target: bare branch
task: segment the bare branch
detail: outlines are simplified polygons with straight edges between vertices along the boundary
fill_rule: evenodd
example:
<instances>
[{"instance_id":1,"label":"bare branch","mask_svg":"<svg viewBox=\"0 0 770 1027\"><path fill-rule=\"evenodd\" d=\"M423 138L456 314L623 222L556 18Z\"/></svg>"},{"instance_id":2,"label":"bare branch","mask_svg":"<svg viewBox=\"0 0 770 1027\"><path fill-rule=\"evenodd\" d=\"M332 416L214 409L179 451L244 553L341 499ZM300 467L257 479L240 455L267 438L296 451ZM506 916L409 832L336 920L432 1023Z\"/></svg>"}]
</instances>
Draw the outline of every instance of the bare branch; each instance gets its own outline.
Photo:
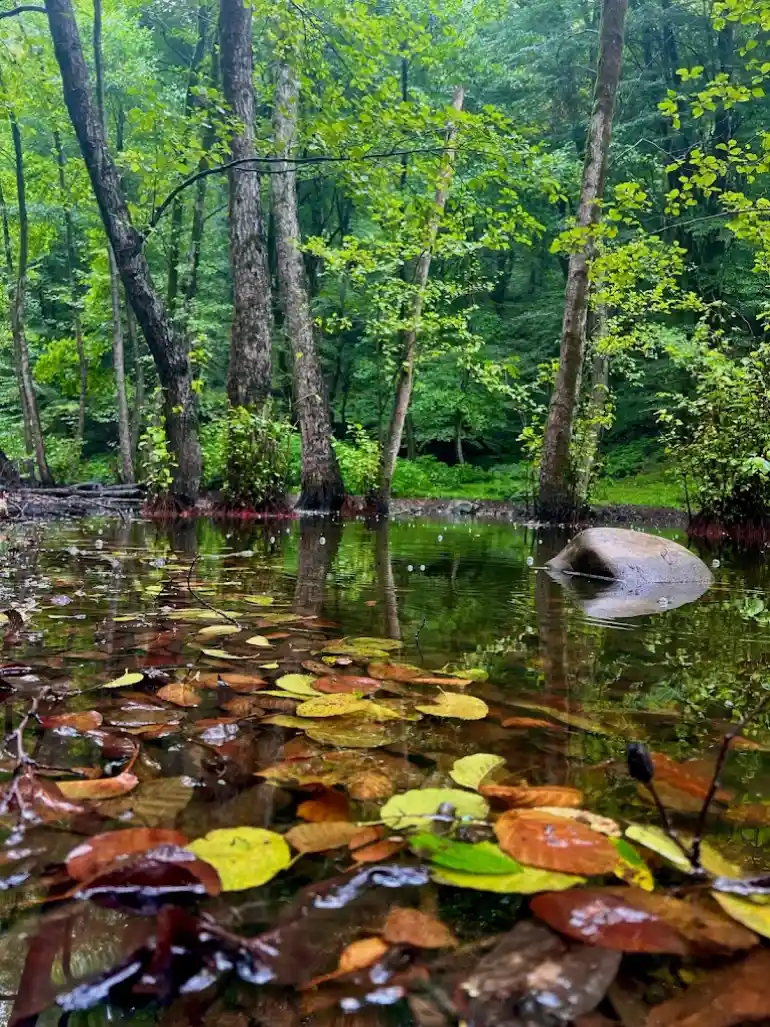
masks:
<instances>
[{"instance_id":1,"label":"bare branch","mask_svg":"<svg viewBox=\"0 0 770 1027\"><path fill-rule=\"evenodd\" d=\"M18 15L27 12L46 13L46 9L41 6L24 4L9 10L0 11L0 20Z\"/></svg>"}]
</instances>

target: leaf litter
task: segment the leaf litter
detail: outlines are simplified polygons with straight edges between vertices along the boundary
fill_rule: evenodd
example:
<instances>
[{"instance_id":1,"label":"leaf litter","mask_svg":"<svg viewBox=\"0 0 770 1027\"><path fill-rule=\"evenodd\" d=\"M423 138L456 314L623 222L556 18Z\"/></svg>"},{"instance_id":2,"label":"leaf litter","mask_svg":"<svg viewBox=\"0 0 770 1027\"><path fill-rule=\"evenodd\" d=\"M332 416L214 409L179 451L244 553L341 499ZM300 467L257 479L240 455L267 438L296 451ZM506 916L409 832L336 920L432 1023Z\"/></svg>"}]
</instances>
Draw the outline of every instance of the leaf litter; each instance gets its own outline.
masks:
<instances>
[{"instance_id":1,"label":"leaf litter","mask_svg":"<svg viewBox=\"0 0 770 1027\"><path fill-rule=\"evenodd\" d=\"M247 990L300 989L306 1009L370 1010L405 1001L420 1027L459 1023L567 1023L592 1013L621 1016L611 989L623 953L649 959L646 1027L725 1027L770 1016L767 999L770 875L703 836L713 822L765 825L765 805L722 784L719 750L711 761L631 746L627 771L620 762L629 720L563 702L561 695L507 695L485 668L433 668L410 642L377 634L378 607L370 607L351 634L330 638L338 625L289 609L291 596L268 594L258 576L242 596L227 585L228 612L194 606L187 584L189 561L166 561L148 586L138 577L126 590L148 603L141 613L114 616L95 636L86 631L63 655L84 665L73 688L58 664L21 638L20 660L0 669L8 712L0 817L7 836L0 863L4 891L24 908L34 883L42 900L75 921L93 908L142 926L97 975L61 980L42 959L23 1011L86 1009L104 1000L132 1009L138 998L162 1001L235 976ZM221 606L226 579L200 567L193 586L202 601ZM42 940L63 954L69 943L44 912L38 919ZM734 746L743 758L759 758L761 745ZM485 935L474 930L476 909L493 925ZM25 633L35 628L35 608L25 609ZM566 755L572 774L553 769ZM555 761L547 774L543 752ZM137 562L125 553L119 567Z\"/></svg>"}]
</instances>

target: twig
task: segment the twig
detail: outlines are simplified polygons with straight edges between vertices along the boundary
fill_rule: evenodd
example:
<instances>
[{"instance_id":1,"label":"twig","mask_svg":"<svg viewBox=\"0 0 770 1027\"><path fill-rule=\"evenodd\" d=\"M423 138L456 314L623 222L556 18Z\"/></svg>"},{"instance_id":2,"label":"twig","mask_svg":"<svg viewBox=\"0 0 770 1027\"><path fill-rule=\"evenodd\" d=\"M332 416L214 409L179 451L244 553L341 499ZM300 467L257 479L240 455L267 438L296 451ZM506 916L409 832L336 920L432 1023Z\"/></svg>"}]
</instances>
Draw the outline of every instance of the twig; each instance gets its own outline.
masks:
<instances>
[{"instance_id":1,"label":"twig","mask_svg":"<svg viewBox=\"0 0 770 1027\"><path fill-rule=\"evenodd\" d=\"M192 573L199 560L197 555L191 563L187 575L187 587L194 599L219 616L223 618L240 629L242 629L242 625L235 619L215 607L194 590L191 583Z\"/></svg>"}]
</instances>

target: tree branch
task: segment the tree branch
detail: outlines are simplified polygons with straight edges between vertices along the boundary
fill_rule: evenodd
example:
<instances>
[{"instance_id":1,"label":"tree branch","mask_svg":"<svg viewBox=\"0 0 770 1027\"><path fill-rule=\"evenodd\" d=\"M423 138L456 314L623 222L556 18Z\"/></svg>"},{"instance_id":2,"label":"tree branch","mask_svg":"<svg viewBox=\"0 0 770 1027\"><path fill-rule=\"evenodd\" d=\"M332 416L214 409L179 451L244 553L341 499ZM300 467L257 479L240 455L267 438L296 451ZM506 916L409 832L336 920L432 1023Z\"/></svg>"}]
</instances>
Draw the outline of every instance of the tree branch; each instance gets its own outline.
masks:
<instances>
[{"instance_id":1,"label":"tree branch","mask_svg":"<svg viewBox=\"0 0 770 1027\"><path fill-rule=\"evenodd\" d=\"M18 15L27 12L47 13L44 7L35 5L25 4L26 5L21 5L9 10L0 11L0 20Z\"/></svg>"}]
</instances>

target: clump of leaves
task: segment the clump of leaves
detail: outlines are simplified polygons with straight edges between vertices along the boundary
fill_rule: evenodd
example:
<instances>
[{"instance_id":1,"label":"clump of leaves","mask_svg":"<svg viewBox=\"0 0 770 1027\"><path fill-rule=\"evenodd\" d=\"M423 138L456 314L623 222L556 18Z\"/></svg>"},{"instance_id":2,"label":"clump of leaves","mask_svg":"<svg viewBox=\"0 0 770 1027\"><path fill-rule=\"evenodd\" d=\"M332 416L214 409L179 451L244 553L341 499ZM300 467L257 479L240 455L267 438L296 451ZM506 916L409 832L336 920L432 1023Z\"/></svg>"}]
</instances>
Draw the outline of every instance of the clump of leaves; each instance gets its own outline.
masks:
<instances>
[{"instance_id":1,"label":"clump of leaves","mask_svg":"<svg viewBox=\"0 0 770 1027\"><path fill-rule=\"evenodd\" d=\"M239 407L230 408L227 417L227 438L223 494L228 506L251 508L257 510L276 510L284 505L291 478L291 451L293 430L287 422L276 419L267 403L260 411Z\"/></svg>"}]
</instances>

